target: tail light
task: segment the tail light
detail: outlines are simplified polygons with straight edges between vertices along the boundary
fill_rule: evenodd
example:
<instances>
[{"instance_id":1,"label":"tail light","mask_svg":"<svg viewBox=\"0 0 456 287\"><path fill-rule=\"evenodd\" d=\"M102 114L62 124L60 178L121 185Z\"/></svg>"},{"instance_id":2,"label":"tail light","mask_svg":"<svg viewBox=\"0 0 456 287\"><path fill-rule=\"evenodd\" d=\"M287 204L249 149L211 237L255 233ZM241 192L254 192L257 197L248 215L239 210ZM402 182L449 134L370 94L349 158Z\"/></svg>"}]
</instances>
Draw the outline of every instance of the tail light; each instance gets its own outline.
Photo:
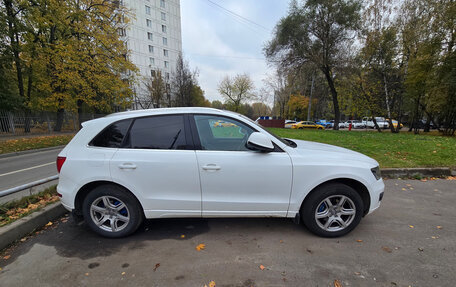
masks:
<instances>
[{"instance_id":1,"label":"tail light","mask_svg":"<svg viewBox=\"0 0 456 287\"><path fill-rule=\"evenodd\" d=\"M60 173L60 171L66 159L66 157L62 157L58 156L56 161L57 169L58 173Z\"/></svg>"}]
</instances>

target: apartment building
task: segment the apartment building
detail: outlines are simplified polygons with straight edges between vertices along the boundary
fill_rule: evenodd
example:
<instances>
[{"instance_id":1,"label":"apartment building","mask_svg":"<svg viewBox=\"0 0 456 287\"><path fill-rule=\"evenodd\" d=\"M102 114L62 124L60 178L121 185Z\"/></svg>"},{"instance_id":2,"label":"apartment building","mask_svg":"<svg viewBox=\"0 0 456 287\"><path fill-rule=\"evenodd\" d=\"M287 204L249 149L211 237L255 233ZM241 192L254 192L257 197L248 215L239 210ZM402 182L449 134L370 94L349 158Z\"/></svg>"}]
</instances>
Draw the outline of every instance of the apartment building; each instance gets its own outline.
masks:
<instances>
[{"instance_id":1,"label":"apartment building","mask_svg":"<svg viewBox=\"0 0 456 287\"><path fill-rule=\"evenodd\" d=\"M156 71L161 71L162 75L165 80L169 80L176 65L178 54L182 52L181 22L180 11L180 0L123 0L122 2L131 12L133 16L130 20L126 29L122 29L120 33L125 39L127 46L130 51L130 60L140 69L138 83L134 88L136 93L137 99L142 100L146 95L144 81L155 75ZM134 108L139 108L136 104Z\"/></svg>"}]
</instances>

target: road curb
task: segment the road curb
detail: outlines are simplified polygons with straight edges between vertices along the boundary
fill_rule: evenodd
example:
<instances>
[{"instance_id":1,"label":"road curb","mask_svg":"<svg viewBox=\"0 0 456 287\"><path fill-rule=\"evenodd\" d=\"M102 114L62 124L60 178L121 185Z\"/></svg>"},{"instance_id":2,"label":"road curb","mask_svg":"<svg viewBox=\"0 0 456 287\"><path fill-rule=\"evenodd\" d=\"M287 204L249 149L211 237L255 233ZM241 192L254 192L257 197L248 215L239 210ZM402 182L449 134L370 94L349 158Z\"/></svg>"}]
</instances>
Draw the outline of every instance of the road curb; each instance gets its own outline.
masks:
<instances>
[{"instance_id":1,"label":"road curb","mask_svg":"<svg viewBox=\"0 0 456 287\"><path fill-rule=\"evenodd\" d=\"M438 167L434 168L386 168L380 169L383 177L395 179L396 178L406 178L427 177L444 177L451 176L456 174L456 170L452 170L451 168L445 167Z\"/></svg>"},{"instance_id":2,"label":"road curb","mask_svg":"<svg viewBox=\"0 0 456 287\"><path fill-rule=\"evenodd\" d=\"M61 204L60 202L56 202L38 211L31 213L31 214L3 227L0 227L0 250L8 246L12 243L39 228L47 224L48 222L53 220L64 215L67 211Z\"/></svg>"},{"instance_id":3,"label":"road curb","mask_svg":"<svg viewBox=\"0 0 456 287\"><path fill-rule=\"evenodd\" d=\"M0 159L3 158L13 157L16 156L26 154L39 152L53 150L54 150L66 147L64 146L66 145L62 145L58 146L44 148L36 149L21 151L11 153L1 154L0 155Z\"/></svg>"}]
</instances>

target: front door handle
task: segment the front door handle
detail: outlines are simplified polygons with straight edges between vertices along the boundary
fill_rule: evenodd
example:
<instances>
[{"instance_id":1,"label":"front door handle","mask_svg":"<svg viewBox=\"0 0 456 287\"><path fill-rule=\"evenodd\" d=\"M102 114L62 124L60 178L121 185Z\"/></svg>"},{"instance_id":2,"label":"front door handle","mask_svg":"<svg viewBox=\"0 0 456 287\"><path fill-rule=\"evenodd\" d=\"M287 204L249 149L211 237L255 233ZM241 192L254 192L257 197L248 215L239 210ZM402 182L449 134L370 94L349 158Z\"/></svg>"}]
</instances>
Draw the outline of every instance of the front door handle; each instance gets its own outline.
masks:
<instances>
[{"instance_id":1,"label":"front door handle","mask_svg":"<svg viewBox=\"0 0 456 287\"><path fill-rule=\"evenodd\" d=\"M208 164L202 167L204 171L205 170L212 171L220 170L221 168L221 167L215 164Z\"/></svg>"},{"instance_id":2,"label":"front door handle","mask_svg":"<svg viewBox=\"0 0 456 287\"><path fill-rule=\"evenodd\" d=\"M120 164L118 167L121 169L136 169L137 166L135 164L129 163L122 163L124 164Z\"/></svg>"}]
</instances>

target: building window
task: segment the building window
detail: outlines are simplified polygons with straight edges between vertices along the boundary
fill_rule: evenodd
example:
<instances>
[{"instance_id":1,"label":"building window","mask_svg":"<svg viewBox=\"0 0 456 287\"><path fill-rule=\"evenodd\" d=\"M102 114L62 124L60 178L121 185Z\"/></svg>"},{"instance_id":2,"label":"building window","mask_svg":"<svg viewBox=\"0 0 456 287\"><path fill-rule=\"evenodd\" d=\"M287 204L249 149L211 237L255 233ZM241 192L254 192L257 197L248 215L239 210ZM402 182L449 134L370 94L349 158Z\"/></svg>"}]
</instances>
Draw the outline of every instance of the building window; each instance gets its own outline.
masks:
<instances>
[{"instance_id":1,"label":"building window","mask_svg":"<svg viewBox=\"0 0 456 287\"><path fill-rule=\"evenodd\" d=\"M166 25L162 25L162 31L163 33L167 33L167 29Z\"/></svg>"},{"instance_id":2,"label":"building window","mask_svg":"<svg viewBox=\"0 0 456 287\"><path fill-rule=\"evenodd\" d=\"M125 36L126 36L126 29L122 28L119 28L118 31L119 36L122 36L120 37Z\"/></svg>"},{"instance_id":3,"label":"building window","mask_svg":"<svg viewBox=\"0 0 456 287\"><path fill-rule=\"evenodd\" d=\"M150 56L149 61L150 65L155 65L155 59L151 57Z\"/></svg>"},{"instance_id":4,"label":"building window","mask_svg":"<svg viewBox=\"0 0 456 287\"><path fill-rule=\"evenodd\" d=\"M148 40L153 41L153 34L149 32L147 32L147 36Z\"/></svg>"},{"instance_id":5,"label":"building window","mask_svg":"<svg viewBox=\"0 0 456 287\"><path fill-rule=\"evenodd\" d=\"M168 80L170 79L170 74L171 73L167 72L165 74L165 79Z\"/></svg>"},{"instance_id":6,"label":"building window","mask_svg":"<svg viewBox=\"0 0 456 287\"><path fill-rule=\"evenodd\" d=\"M170 56L169 55L169 54L168 50L164 49L163 51L163 55L166 57Z\"/></svg>"},{"instance_id":7,"label":"building window","mask_svg":"<svg viewBox=\"0 0 456 287\"><path fill-rule=\"evenodd\" d=\"M156 73L155 70L151 70L151 76L154 77L155 77Z\"/></svg>"},{"instance_id":8,"label":"building window","mask_svg":"<svg viewBox=\"0 0 456 287\"><path fill-rule=\"evenodd\" d=\"M164 61L164 64L165 68L169 68L169 62L168 61Z\"/></svg>"},{"instance_id":9,"label":"building window","mask_svg":"<svg viewBox=\"0 0 456 287\"><path fill-rule=\"evenodd\" d=\"M151 45L148 46L149 52L149 53L153 53L154 51L154 47Z\"/></svg>"},{"instance_id":10,"label":"building window","mask_svg":"<svg viewBox=\"0 0 456 287\"><path fill-rule=\"evenodd\" d=\"M148 19L146 19L146 23L147 27L152 27L152 21Z\"/></svg>"},{"instance_id":11,"label":"building window","mask_svg":"<svg viewBox=\"0 0 456 287\"><path fill-rule=\"evenodd\" d=\"M163 45L168 45L167 38L165 37L163 37Z\"/></svg>"},{"instance_id":12,"label":"building window","mask_svg":"<svg viewBox=\"0 0 456 287\"><path fill-rule=\"evenodd\" d=\"M166 14L163 12L161 12L161 19L164 21L166 21Z\"/></svg>"},{"instance_id":13,"label":"building window","mask_svg":"<svg viewBox=\"0 0 456 287\"><path fill-rule=\"evenodd\" d=\"M151 15L151 7L150 7L146 5L145 7L145 11L147 15Z\"/></svg>"},{"instance_id":14,"label":"building window","mask_svg":"<svg viewBox=\"0 0 456 287\"><path fill-rule=\"evenodd\" d=\"M165 0L160 0L160 6L161 8L165 8Z\"/></svg>"}]
</instances>

